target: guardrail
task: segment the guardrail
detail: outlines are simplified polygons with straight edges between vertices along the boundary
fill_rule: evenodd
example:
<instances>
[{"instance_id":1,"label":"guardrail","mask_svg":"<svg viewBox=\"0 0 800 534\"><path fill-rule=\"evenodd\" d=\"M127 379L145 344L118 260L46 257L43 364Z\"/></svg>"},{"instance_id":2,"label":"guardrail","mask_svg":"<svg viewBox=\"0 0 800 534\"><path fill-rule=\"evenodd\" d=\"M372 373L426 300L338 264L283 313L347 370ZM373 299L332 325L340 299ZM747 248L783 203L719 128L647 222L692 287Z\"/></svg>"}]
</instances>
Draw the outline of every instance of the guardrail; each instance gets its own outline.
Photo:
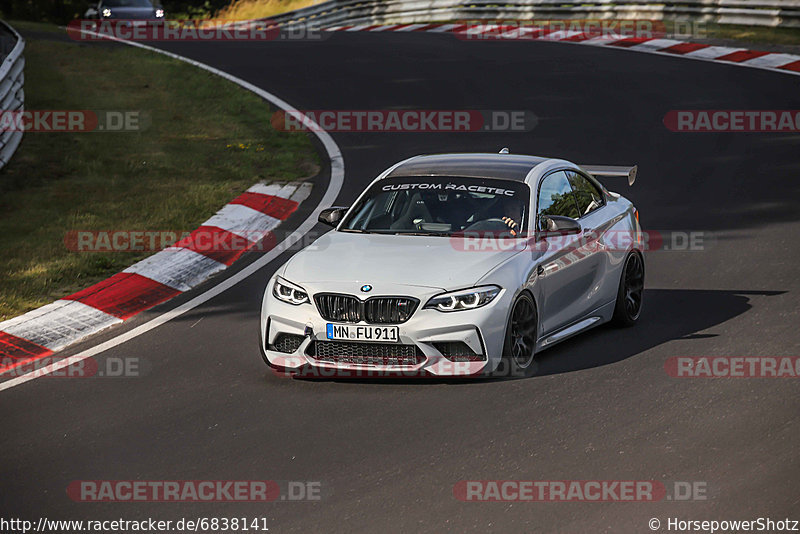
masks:
<instances>
[{"instance_id":1,"label":"guardrail","mask_svg":"<svg viewBox=\"0 0 800 534\"><path fill-rule=\"evenodd\" d=\"M24 41L20 34L4 21L0 21L0 52L2 59L2 64L0 68L0 112L24 112L24 59L23 55ZM10 128L0 133L0 168L4 167L13 155L22 139L23 131Z\"/></svg>"},{"instance_id":2,"label":"guardrail","mask_svg":"<svg viewBox=\"0 0 800 534\"><path fill-rule=\"evenodd\" d=\"M669 19L707 23L800 28L800 0L677 0L673 2L643 2L639 0L598 0L571 4L561 0L517 0L501 2L497 0L331 0L317 5L283 14L269 19L283 26L310 24L326 27L345 24L419 23L432 21L526 19L639 19L656 20Z\"/></svg>"}]
</instances>

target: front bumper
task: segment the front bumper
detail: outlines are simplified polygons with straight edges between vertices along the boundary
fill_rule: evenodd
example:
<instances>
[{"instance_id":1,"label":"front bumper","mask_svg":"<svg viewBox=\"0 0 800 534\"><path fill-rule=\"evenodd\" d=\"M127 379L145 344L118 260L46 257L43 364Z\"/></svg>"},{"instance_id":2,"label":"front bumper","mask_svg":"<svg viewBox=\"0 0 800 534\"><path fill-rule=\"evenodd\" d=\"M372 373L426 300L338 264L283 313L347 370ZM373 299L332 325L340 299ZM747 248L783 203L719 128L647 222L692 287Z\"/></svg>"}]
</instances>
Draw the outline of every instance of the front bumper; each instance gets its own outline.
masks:
<instances>
[{"instance_id":1,"label":"front bumper","mask_svg":"<svg viewBox=\"0 0 800 534\"><path fill-rule=\"evenodd\" d=\"M428 295L415 295L422 303L409 320L398 325L400 339L399 344L415 348L403 352L414 352L415 358L403 358L401 363L380 363L380 356L367 363L362 359L358 364L343 358L336 362L318 355L316 349L318 341L329 345L339 343L326 338L327 322L319 313L314 302L297 306L282 302L273 296L271 281L265 295L261 316L260 349L267 364L283 373L334 378L338 377L431 376L466 377L480 375L497 367L502 353L510 297L505 290L489 304L481 308L447 313L421 307L435 292ZM281 335L302 336L302 340L295 350L288 352L285 344L280 343L282 350L276 350L275 343ZM478 361L465 361L445 348L456 344L466 345L473 354L470 358ZM369 354L370 342L340 342L344 345L359 344L359 355ZM385 350L375 349L375 353L387 354Z\"/></svg>"}]
</instances>

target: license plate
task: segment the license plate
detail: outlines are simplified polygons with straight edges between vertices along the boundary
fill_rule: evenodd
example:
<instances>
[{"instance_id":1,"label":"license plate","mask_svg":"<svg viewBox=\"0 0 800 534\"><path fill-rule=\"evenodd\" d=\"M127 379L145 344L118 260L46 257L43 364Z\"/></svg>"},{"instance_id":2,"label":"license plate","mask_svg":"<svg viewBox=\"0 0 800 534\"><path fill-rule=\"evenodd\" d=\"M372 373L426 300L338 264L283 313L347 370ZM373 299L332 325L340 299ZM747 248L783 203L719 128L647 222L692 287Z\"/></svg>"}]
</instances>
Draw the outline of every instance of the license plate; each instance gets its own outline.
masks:
<instances>
[{"instance_id":1,"label":"license plate","mask_svg":"<svg viewBox=\"0 0 800 534\"><path fill-rule=\"evenodd\" d=\"M378 326L356 325L340 325L327 323L327 338L331 340L365 341L368 342L399 342L399 327L395 326Z\"/></svg>"}]
</instances>

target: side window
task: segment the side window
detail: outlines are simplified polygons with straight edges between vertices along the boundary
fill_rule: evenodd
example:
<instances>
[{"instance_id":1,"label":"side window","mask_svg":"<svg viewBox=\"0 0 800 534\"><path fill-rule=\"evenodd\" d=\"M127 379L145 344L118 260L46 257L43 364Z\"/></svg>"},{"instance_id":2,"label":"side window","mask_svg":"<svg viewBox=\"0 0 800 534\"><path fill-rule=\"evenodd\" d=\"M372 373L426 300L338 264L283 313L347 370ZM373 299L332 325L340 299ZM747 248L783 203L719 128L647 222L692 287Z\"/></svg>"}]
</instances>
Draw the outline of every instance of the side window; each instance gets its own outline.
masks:
<instances>
[{"instance_id":1,"label":"side window","mask_svg":"<svg viewBox=\"0 0 800 534\"><path fill-rule=\"evenodd\" d=\"M353 218L351 225L352 228L363 230L373 227L377 222L384 221L389 218L388 213L393 201L397 196L397 192L391 192L393 193L381 195L368 201L364 204ZM408 194L403 191L403 195L395 205L402 204Z\"/></svg>"},{"instance_id":2,"label":"side window","mask_svg":"<svg viewBox=\"0 0 800 534\"><path fill-rule=\"evenodd\" d=\"M576 219L580 217L574 194L566 173L563 171L557 171L545 177L540 184L537 205L537 220L544 215L555 215L571 217Z\"/></svg>"},{"instance_id":3,"label":"side window","mask_svg":"<svg viewBox=\"0 0 800 534\"><path fill-rule=\"evenodd\" d=\"M566 171L568 178L573 190L581 217L604 205L603 197L599 189L585 177L576 172Z\"/></svg>"}]
</instances>

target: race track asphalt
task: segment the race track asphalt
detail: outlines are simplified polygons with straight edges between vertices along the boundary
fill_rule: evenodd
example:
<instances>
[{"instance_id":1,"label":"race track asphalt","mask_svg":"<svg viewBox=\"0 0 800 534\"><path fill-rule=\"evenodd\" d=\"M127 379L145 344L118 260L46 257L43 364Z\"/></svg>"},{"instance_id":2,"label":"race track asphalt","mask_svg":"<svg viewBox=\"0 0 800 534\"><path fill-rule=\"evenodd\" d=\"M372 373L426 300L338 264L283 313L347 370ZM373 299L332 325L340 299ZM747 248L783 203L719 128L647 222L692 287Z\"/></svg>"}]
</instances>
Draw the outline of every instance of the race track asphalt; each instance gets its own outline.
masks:
<instances>
[{"instance_id":1,"label":"race track asphalt","mask_svg":"<svg viewBox=\"0 0 800 534\"><path fill-rule=\"evenodd\" d=\"M648 252L645 306L640 323L632 329L599 328L541 354L540 373L531 379L463 382L302 381L278 378L266 368L257 350L258 303L268 278L291 251L238 285L190 312L96 357L139 358L146 362L147 375L124 379L41 378L2 392L2 517L65 519L265 517L271 532L440 532L444 531L649 532L649 518L711 519L800 518L800 409L798 379L683 379L668 377L663 364L672 356L800 356L798 238L800 234L800 135L788 133L674 133L661 122L667 111L685 109L800 109L800 78L765 71L625 51L547 42L472 43L441 34L336 34L321 42L222 43L163 43L159 46L212 65L264 88L302 109L513 109L533 111L539 122L530 133L333 133L344 155L347 176L338 203L347 206L375 175L397 160L420 153L499 150L560 157L587 164L639 164L640 174L634 188L605 182L637 203L645 230L696 233L704 238L702 250ZM230 503L74 503L64 491L72 480L272 480L321 481L324 497L320 502ZM458 480L643 480L699 482L707 486L707 500L624 503L464 503L453 497ZM117 329L72 349L72 353L123 331Z\"/></svg>"}]
</instances>

